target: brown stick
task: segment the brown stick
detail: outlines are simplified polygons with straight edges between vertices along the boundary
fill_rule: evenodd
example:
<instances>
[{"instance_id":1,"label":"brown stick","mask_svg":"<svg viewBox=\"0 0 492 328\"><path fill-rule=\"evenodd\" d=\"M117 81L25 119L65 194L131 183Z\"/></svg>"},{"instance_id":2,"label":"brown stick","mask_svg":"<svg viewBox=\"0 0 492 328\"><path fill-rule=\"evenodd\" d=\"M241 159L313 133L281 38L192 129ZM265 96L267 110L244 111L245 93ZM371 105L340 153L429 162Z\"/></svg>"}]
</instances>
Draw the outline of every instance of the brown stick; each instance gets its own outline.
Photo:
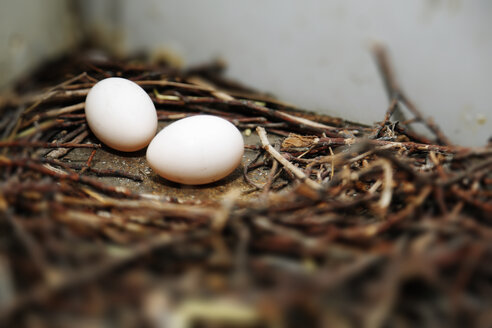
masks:
<instances>
[{"instance_id":1,"label":"brown stick","mask_svg":"<svg viewBox=\"0 0 492 328\"><path fill-rule=\"evenodd\" d=\"M259 136L262 143L264 149L274 158L282 164L285 168L291 172L298 178L303 182L313 189L317 190L321 190L322 186L316 182L308 178L302 170L295 166L286 159L278 152L271 145L267 137L265 129L258 126L256 130Z\"/></svg>"},{"instance_id":2,"label":"brown stick","mask_svg":"<svg viewBox=\"0 0 492 328\"><path fill-rule=\"evenodd\" d=\"M0 166L15 167L21 167L30 169L46 175L48 175L60 180L66 180L83 183L107 193L122 195L133 198L139 197L128 189L123 187L115 187L107 185L91 178L73 173L67 173L65 174L51 170L40 164L36 160L28 158L16 158L12 159L0 155Z\"/></svg>"},{"instance_id":3,"label":"brown stick","mask_svg":"<svg viewBox=\"0 0 492 328\"><path fill-rule=\"evenodd\" d=\"M207 97L182 97L181 100L164 100L156 98L154 101L159 104L176 105L180 106L198 104L222 104L235 107L248 109L261 114L281 120L301 128L305 128L313 131L326 133L327 135L336 137L343 136L351 137L344 132L343 133L341 128L330 126L312 121L305 118L292 115L282 111L271 109L248 100L225 100L217 98Z\"/></svg>"},{"instance_id":4,"label":"brown stick","mask_svg":"<svg viewBox=\"0 0 492 328\"><path fill-rule=\"evenodd\" d=\"M16 147L35 148L101 148L101 145L97 144L83 144L75 142L61 143L53 142L55 143L46 142L32 141L18 140L16 141L0 141L0 148L7 147L12 148Z\"/></svg>"},{"instance_id":5,"label":"brown stick","mask_svg":"<svg viewBox=\"0 0 492 328\"><path fill-rule=\"evenodd\" d=\"M52 151L46 155L47 157L54 158L59 158L67 154L71 149L69 148L59 148ZM85 130L78 135L73 139L72 138L71 143L79 143L83 141L89 134L89 131ZM101 147L97 147L95 148L99 148Z\"/></svg>"},{"instance_id":6,"label":"brown stick","mask_svg":"<svg viewBox=\"0 0 492 328\"><path fill-rule=\"evenodd\" d=\"M426 125L437 137L438 141L446 145L453 145L444 134L440 128L434 123L432 119L426 119L413 103L402 91L395 78L386 49L381 44L375 44L373 47L373 53L376 59L380 71L383 78L388 97L392 101L398 99L403 102L418 120Z\"/></svg>"}]
</instances>

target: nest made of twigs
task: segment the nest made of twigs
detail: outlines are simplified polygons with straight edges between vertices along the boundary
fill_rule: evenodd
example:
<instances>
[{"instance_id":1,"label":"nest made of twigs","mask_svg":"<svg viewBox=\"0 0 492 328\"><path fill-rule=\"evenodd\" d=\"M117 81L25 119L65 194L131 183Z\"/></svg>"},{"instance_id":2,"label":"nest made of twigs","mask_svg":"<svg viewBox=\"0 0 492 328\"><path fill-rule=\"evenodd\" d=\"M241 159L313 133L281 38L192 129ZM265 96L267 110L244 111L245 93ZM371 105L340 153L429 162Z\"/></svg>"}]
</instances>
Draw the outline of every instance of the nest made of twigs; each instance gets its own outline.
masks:
<instances>
[{"instance_id":1,"label":"nest made of twigs","mask_svg":"<svg viewBox=\"0 0 492 328\"><path fill-rule=\"evenodd\" d=\"M81 55L68 57L25 80L18 89L1 98L0 212L0 325L75 326L111 325L120 326L237 326L242 327L389 326L490 326L492 299L492 174L492 148L467 148L451 144L436 124L426 118L396 85L383 49L374 51L388 90L389 104L384 120L368 127L339 119L306 112L221 77L223 67L218 62L184 71L162 64L148 64L142 61L97 60ZM239 172L224 181L195 189L167 183L149 171L136 170L134 166L145 166L141 152L128 156L107 149L88 131L83 110L85 97L92 84L110 75L130 78L148 91L156 105L161 124L201 112L221 116L236 125L245 135L247 155ZM406 108L414 117L403 123L391 121L393 113ZM415 133L411 124L423 124L433 133L434 139ZM73 153L84 161L73 161Z\"/></svg>"}]
</instances>

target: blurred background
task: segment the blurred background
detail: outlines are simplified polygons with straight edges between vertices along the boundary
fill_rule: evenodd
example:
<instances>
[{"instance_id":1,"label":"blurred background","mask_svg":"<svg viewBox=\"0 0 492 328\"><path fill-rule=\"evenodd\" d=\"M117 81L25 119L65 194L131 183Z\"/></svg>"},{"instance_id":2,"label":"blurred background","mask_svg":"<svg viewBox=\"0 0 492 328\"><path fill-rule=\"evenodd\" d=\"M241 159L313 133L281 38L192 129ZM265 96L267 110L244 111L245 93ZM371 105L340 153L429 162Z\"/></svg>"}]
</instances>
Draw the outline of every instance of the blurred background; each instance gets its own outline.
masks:
<instances>
[{"instance_id":1,"label":"blurred background","mask_svg":"<svg viewBox=\"0 0 492 328\"><path fill-rule=\"evenodd\" d=\"M465 145L485 145L492 133L492 18L492 2L485 0L424 0L400 2L385 0L375 2L348 0L261 0L238 1L216 0L203 1L181 0L88 0L84 1L46 0L42 1L16 0L1 0L0 5L0 90L4 89L42 63L70 51L83 41L89 39L103 49L121 56L144 52L154 56L166 56L185 66L221 58L228 64L228 76L260 90L270 92L279 98L303 108L369 124L382 119L388 105L384 88L370 51L371 43L382 42L389 49L400 85L426 115L432 116L454 143Z\"/></svg>"}]
</instances>

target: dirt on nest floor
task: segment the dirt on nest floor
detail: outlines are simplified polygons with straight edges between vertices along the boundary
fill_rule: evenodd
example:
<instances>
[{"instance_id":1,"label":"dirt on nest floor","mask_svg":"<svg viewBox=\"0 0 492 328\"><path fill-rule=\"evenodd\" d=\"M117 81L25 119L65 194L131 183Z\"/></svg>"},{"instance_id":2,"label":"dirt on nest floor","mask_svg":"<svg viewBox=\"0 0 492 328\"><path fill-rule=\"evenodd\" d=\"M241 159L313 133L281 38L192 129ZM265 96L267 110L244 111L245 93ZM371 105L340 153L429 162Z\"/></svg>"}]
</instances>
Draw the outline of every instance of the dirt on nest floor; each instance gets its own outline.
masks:
<instances>
[{"instance_id":1,"label":"dirt on nest floor","mask_svg":"<svg viewBox=\"0 0 492 328\"><path fill-rule=\"evenodd\" d=\"M142 179L142 181L135 181L131 179L120 177L96 177L101 181L110 185L126 187L136 193L151 194L160 197L171 197L181 202L194 201L219 201L224 195L232 190L237 190L242 198L248 199L258 197L258 191L253 189L251 185L246 182L243 177L244 166L252 162L256 156L256 151L246 149L240 166L230 175L215 183L198 186L178 184L158 176L149 166L145 158L145 149L137 152L127 153L116 151L107 147L103 147L96 152L92 162L93 169L109 169L120 170ZM63 162L76 163L84 166L91 153L91 149L75 148L63 157ZM249 176L251 180L260 185L264 184L268 178L268 169L252 170ZM257 134L243 131L243 138L246 145L256 145L260 142ZM282 139L278 136L272 135L270 139L272 143L279 143ZM158 131L166 126L169 122L160 122ZM93 136L89 140L94 143L99 143Z\"/></svg>"}]
</instances>

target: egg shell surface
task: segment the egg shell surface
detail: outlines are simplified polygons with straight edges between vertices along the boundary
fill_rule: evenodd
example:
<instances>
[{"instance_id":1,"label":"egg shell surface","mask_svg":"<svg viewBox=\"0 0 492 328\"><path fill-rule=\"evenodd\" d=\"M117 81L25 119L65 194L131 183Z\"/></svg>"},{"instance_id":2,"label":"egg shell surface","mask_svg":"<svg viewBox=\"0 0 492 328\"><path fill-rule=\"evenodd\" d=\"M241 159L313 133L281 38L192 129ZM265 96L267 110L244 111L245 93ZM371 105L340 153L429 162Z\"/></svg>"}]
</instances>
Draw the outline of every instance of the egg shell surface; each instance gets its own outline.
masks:
<instances>
[{"instance_id":1,"label":"egg shell surface","mask_svg":"<svg viewBox=\"0 0 492 328\"><path fill-rule=\"evenodd\" d=\"M148 145L155 135L157 128L157 115L155 107L150 97L139 85L132 81L122 78L112 77L100 81L94 85L87 95L85 107L86 119L91 130L99 140L108 146L117 150L129 152L141 149Z\"/></svg>"},{"instance_id":2,"label":"egg shell surface","mask_svg":"<svg viewBox=\"0 0 492 328\"><path fill-rule=\"evenodd\" d=\"M147 160L151 168L158 174L166 179L183 184L196 185L210 183L221 179L232 173L240 163L244 152L244 142L240 131L231 123L224 119L215 116L205 115L198 115L179 120L169 125L157 134L150 144L147 150Z\"/></svg>"}]
</instances>

